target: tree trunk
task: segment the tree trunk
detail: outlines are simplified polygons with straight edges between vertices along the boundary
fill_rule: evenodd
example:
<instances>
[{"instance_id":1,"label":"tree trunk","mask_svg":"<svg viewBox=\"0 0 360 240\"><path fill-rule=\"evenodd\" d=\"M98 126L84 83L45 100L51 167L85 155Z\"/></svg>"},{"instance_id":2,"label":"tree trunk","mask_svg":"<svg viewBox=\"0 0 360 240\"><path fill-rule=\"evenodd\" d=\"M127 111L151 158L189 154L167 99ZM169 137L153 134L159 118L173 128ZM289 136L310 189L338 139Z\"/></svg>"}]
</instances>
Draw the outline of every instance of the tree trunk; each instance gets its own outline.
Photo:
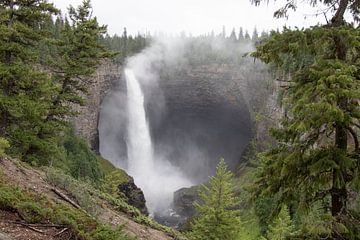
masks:
<instances>
[{"instance_id":1,"label":"tree trunk","mask_svg":"<svg viewBox=\"0 0 360 240\"><path fill-rule=\"evenodd\" d=\"M331 20L331 25L335 27L342 26L340 25L344 24L344 15L349 3L349 0L340 0L339 6L335 14Z\"/></svg>"}]
</instances>

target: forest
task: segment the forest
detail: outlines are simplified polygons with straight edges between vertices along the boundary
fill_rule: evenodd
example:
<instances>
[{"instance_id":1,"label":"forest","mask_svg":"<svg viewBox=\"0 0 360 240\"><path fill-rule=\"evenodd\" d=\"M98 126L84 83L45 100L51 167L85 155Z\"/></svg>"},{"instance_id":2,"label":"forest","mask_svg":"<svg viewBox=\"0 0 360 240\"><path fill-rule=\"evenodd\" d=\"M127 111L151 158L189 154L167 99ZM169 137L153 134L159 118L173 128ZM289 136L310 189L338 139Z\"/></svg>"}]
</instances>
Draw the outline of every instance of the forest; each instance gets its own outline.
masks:
<instances>
[{"instance_id":1,"label":"forest","mask_svg":"<svg viewBox=\"0 0 360 240\"><path fill-rule=\"evenodd\" d=\"M145 34L130 35L124 27L123 32L111 35L94 15L90 0L83 0L79 6L70 6L66 14L48 0L1 0L0 8L0 239L67 239L98 240L127 239L254 240L316 239L351 240L360 239L360 9L360 0L312 0L302 1L288 0L273 14L276 19L293 14L301 4L312 7L325 6L323 14L331 15L326 24L302 28L287 28L260 32L255 27L251 33L241 27L227 34L224 27L222 32L191 36L180 33L181 61L166 63L168 51L175 56L175 50L158 50L162 57L149 64L159 72L159 77L170 79L169 75L184 71L198 81L198 74L216 74L225 66L235 68L252 65L255 70L267 72L265 80L253 81L249 91L253 95L248 108L252 128L251 139L233 168L223 157L214 156L218 164L206 182L193 184L190 207L195 212L179 228L159 221L147 204L149 193L145 185L138 188L136 171L123 167L108 159L85 139L74 124L74 119L81 117L83 108L87 107L91 88L97 84L98 71L104 66L114 66L122 72L134 65L134 57L150 53L151 46L168 48L162 37ZM272 117L266 110L266 96L276 96L276 109L280 114ZM156 109L163 103L147 103L145 90L141 104L146 115L146 103ZM144 116L144 126L153 135L148 116ZM248 0L255 6L266 5L270 1ZM18 238L14 232L15 226L20 226ZM172 172L182 166L175 164L177 168L169 167ZM133 151L144 151L142 145ZM127 141L127 154L132 150ZM131 130L123 139L131 138ZM201 161L195 157L190 161ZM190 69L198 70L195 75ZM230 102L239 100L231 97ZM177 175L173 172L164 175Z\"/></svg>"}]
</instances>

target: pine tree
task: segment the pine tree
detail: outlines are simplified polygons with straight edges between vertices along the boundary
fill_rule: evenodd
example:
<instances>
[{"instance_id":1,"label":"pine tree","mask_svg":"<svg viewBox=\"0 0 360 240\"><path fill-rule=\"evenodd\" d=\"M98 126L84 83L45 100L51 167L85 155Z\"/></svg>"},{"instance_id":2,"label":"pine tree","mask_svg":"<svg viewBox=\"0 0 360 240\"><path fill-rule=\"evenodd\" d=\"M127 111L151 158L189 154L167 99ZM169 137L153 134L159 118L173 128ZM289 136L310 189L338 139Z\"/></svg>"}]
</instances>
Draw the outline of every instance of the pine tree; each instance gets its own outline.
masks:
<instances>
[{"instance_id":1,"label":"pine tree","mask_svg":"<svg viewBox=\"0 0 360 240\"><path fill-rule=\"evenodd\" d=\"M247 30L246 29L244 39L248 41L251 39L251 38Z\"/></svg>"},{"instance_id":2,"label":"pine tree","mask_svg":"<svg viewBox=\"0 0 360 240\"><path fill-rule=\"evenodd\" d=\"M267 235L267 239L270 240L284 240L289 239L296 234L296 231L295 226L290 216L288 207L285 205L283 205L277 217L269 227L269 229Z\"/></svg>"},{"instance_id":3,"label":"pine tree","mask_svg":"<svg viewBox=\"0 0 360 240\"><path fill-rule=\"evenodd\" d=\"M259 37L258 34L257 28L255 27L253 31L252 37L252 41L255 42L257 41Z\"/></svg>"},{"instance_id":4,"label":"pine tree","mask_svg":"<svg viewBox=\"0 0 360 240\"><path fill-rule=\"evenodd\" d=\"M33 161L33 153L38 152L47 152L50 143L39 138L38 137L39 132L45 127L44 120L49 110L49 104L52 100L53 96L52 92L54 88L47 73L39 68L41 45L48 36L46 29L47 24L51 21L51 17L59 11L45 0L37 0L31 1L21 0L17 1L9 0L0 2L0 83L0 112L1 116L0 131L1 135L10 141L11 146L10 151L19 156L27 156L28 161Z\"/></svg>"},{"instance_id":5,"label":"pine tree","mask_svg":"<svg viewBox=\"0 0 360 240\"><path fill-rule=\"evenodd\" d=\"M358 135L360 115L359 108L360 86L360 64L359 60L360 38L360 30L352 25L345 22L344 14L349 8L354 15L355 20L360 8L357 1L338 0L339 1L319 1L329 5L337 2L338 6L331 21L326 25L300 30L285 29L281 32L272 32L269 38L263 41L257 48L257 52L252 55L258 57L264 61L284 70L291 75L291 79L284 79L282 86L284 90L283 105L287 113L282 119L280 128L273 130L273 135L278 141L278 146L263 155L257 186L264 194L279 195L280 201L286 203L297 202L301 208L307 208L320 199L329 198L328 206L334 219L332 233L332 239L343 239L348 231L342 226L352 224L348 214L348 192L351 185L358 181L358 175L360 170L359 161L359 148ZM280 16L286 12L285 8L275 13Z\"/></svg>"},{"instance_id":6,"label":"pine tree","mask_svg":"<svg viewBox=\"0 0 360 240\"><path fill-rule=\"evenodd\" d=\"M235 28L233 28L229 38L232 42L236 42L237 39L235 31Z\"/></svg>"},{"instance_id":7,"label":"pine tree","mask_svg":"<svg viewBox=\"0 0 360 240\"><path fill-rule=\"evenodd\" d=\"M234 193L233 177L232 173L228 171L224 159L221 159L217 167L216 175L210 178L208 186L203 185L200 192L201 204L196 204L197 215L192 226L192 231L189 238L196 240L218 240L225 239L229 240L236 239L238 234L240 222L238 210L234 210L239 202Z\"/></svg>"},{"instance_id":8,"label":"pine tree","mask_svg":"<svg viewBox=\"0 0 360 240\"><path fill-rule=\"evenodd\" d=\"M91 75L94 74L101 61L113 55L102 45L101 40L102 35L106 33L106 26L99 25L96 18L91 15L92 12L91 7L90 0L84 0L76 10L73 6L69 8L69 15L71 22L65 19L58 43L58 52L56 57L53 62L52 67L54 81L58 86L58 92L56 97L52 103L52 108L47 117L47 121L56 121L62 124L67 123L67 118L77 114L72 105L76 104L82 105L86 102L84 96L86 95L88 86L91 82Z\"/></svg>"},{"instance_id":9,"label":"pine tree","mask_svg":"<svg viewBox=\"0 0 360 240\"><path fill-rule=\"evenodd\" d=\"M238 39L239 41L243 41L245 37L244 36L243 29L244 28L240 27Z\"/></svg>"}]
</instances>

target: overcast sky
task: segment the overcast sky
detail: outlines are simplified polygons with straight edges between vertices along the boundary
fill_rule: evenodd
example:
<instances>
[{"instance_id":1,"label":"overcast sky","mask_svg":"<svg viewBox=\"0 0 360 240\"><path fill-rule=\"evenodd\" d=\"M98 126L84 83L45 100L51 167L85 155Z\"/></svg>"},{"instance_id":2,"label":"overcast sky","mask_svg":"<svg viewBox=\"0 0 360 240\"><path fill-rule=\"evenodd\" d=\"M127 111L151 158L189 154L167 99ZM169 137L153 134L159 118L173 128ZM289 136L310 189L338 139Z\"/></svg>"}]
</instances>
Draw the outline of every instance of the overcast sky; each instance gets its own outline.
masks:
<instances>
[{"instance_id":1,"label":"overcast sky","mask_svg":"<svg viewBox=\"0 0 360 240\"><path fill-rule=\"evenodd\" d=\"M94 10L93 14L98 17L100 23L108 25L108 32L112 34L116 33L121 34L125 26L130 34L150 32L150 33L161 32L172 34L176 34L183 31L197 35L211 32L212 29L217 33L221 32L224 25L228 35L234 27L238 33L239 27L247 28L251 34L255 26L259 31L280 28L285 25L304 27L316 24L318 22L325 22L324 16L315 17L314 12L321 7L315 8L308 7L299 9L295 13L291 13L288 20L282 19L273 19L273 11L278 8L284 0L278 0L275 5L272 1L259 7L252 6L249 0L92 0L92 4ZM64 12L70 4L74 6L79 4L82 0L49 0Z\"/></svg>"}]
</instances>

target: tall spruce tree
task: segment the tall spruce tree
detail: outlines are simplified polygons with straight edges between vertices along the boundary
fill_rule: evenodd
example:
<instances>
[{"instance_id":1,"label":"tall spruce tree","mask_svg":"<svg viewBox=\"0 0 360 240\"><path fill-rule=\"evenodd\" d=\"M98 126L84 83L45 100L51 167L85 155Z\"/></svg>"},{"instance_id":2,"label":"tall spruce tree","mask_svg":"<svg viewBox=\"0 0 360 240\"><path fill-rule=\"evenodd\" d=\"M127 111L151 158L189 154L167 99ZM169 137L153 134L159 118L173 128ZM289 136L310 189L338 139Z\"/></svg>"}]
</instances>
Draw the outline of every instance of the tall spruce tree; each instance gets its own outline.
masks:
<instances>
[{"instance_id":1,"label":"tall spruce tree","mask_svg":"<svg viewBox=\"0 0 360 240\"><path fill-rule=\"evenodd\" d=\"M280 211L278 215L274 220L272 224L269 227L269 229L267 233L267 238L265 239L272 240L281 240L292 239L290 238L296 235L296 230L295 225L291 219L288 207L285 205L283 206L282 206Z\"/></svg>"},{"instance_id":2,"label":"tall spruce tree","mask_svg":"<svg viewBox=\"0 0 360 240\"><path fill-rule=\"evenodd\" d=\"M62 30L60 34L58 45L58 53L53 63L54 80L58 87L58 92L57 96L52 103L52 110L48 115L47 120L56 121L66 123L68 117L77 114L72 105L75 104L83 105L85 101L85 97L88 87L92 83L90 79L91 75L95 72L97 67L103 59L109 58L113 55L102 45L101 40L102 35L106 33L106 26L99 25L96 18L92 16L92 12L90 0L84 0L76 10L73 6L69 8L69 15L71 22L66 19Z\"/></svg>"},{"instance_id":3,"label":"tall spruce tree","mask_svg":"<svg viewBox=\"0 0 360 240\"><path fill-rule=\"evenodd\" d=\"M49 102L51 102L53 97L53 87L47 73L39 67L39 57L40 45L48 36L45 25L48 24L54 14L59 11L45 0L35 0L31 1L23 0L5 0L0 2L0 112L1 116L0 131L1 135L9 140L11 145L11 152L19 156L28 156L28 160L32 160L33 153L37 151L47 151L48 146L48 142L38 138L38 134L44 126L44 120L49 110Z\"/></svg>"},{"instance_id":4,"label":"tall spruce tree","mask_svg":"<svg viewBox=\"0 0 360 240\"><path fill-rule=\"evenodd\" d=\"M280 196L281 201L290 204L297 200L300 207L306 208L320 199L329 199L327 206L333 217L332 239L354 239L355 233L360 231L358 227L354 226L348 207L348 193L355 184L359 182L360 159L358 135L360 127L359 123L360 115L359 103L360 95L360 29L346 22L344 18L345 12L349 11L354 15L355 23L359 21L360 0L334 0L330 1L317 1L327 5L336 7L333 17L328 24L301 30L284 29L282 33L274 32L258 46L256 51L253 55L286 71L291 75L291 80L283 80L282 85L284 96L282 102L287 114L283 117L280 128L272 131L274 136L278 141L278 145L263 156L256 187L264 194L276 194ZM296 8L296 1L288 1L287 5L277 11L276 16L285 16L288 9ZM308 1L315 5L316 1Z\"/></svg>"},{"instance_id":5,"label":"tall spruce tree","mask_svg":"<svg viewBox=\"0 0 360 240\"><path fill-rule=\"evenodd\" d=\"M208 186L203 185L200 192L201 204L196 204L197 215L192 226L192 231L189 238L196 240L218 240L223 239L232 240L237 238L240 224L239 214L239 210L234 210L239 202L234 193L233 175L229 170L228 172L224 159L221 159L217 167L217 170L215 176L211 177Z\"/></svg>"}]
</instances>

